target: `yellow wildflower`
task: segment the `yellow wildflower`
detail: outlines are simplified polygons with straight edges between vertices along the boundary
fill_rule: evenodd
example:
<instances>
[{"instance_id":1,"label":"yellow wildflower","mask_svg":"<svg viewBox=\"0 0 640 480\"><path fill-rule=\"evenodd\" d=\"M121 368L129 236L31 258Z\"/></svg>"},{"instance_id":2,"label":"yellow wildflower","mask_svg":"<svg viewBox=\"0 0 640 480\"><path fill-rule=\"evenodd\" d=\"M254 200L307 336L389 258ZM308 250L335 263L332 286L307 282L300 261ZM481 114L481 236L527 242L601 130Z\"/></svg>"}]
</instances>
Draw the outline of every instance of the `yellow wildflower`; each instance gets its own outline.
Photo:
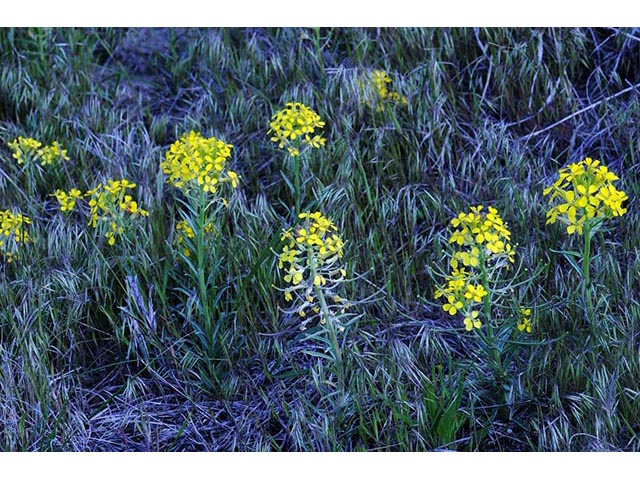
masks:
<instances>
[{"instance_id":1,"label":"yellow wildflower","mask_svg":"<svg viewBox=\"0 0 640 480\"><path fill-rule=\"evenodd\" d=\"M478 329L482 327L482 321L478 318L479 312L474 310L469 315L465 316L464 321L465 329L470 332L474 328L478 328Z\"/></svg>"},{"instance_id":2,"label":"yellow wildflower","mask_svg":"<svg viewBox=\"0 0 640 480\"><path fill-rule=\"evenodd\" d=\"M321 134L316 134L316 129L324 127L325 122L321 120L320 116L308 107L301 103L297 102L290 102L285 105L285 108L279 111L272 116L268 133L271 135L270 140L278 144L278 148L282 149L286 148L291 156L296 156L300 155L302 147L317 148L325 146L326 140Z\"/></svg>"},{"instance_id":3,"label":"yellow wildflower","mask_svg":"<svg viewBox=\"0 0 640 480\"><path fill-rule=\"evenodd\" d=\"M108 225L108 230L105 234L109 245L114 245L116 241L116 237L123 234L129 218L133 218L139 216L144 217L149 215L148 211L139 207L137 202L126 191L134 188L136 184L125 179L118 180L108 180L106 184L99 184L92 189L86 192L84 196L89 198L89 226L97 228L99 224Z\"/></svg>"},{"instance_id":4,"label":"yellow wildflower","mask_svg":"<svg viewBox=\"0 0 640 480\"><path fill-rule=\"evenodd\" d=\"M628 199L625 192L617 190L612 183L620 179L597 160L588 157L580 162L571 164L560 170L558 180L544 190L543 195L550 195L550 203L556 205L551 207L546 215L547 219L546 224L552 224L559 220L566 225L567 233L582 235L585 222L595 219L603 219L621 216L627 212L622 203Z\"/></svg>"},{"instance_id":5,"label":"yellow wildflower","mask_svg":"<svg viewBox=\"0 0 640 480\"><path fill-rule=\"evenodd\" d=\"M16 252L20 248L20 244L25 244L30 241L30 237L24 226L31 224L30 218L19 213L15 214L9 210L0 211L0 253L8 263L11 263Z\"/></svg>"},{"instance_id":6,"label":"yellow wildflower","mask_svg":"<svg viewBox=\"0 0 640 480\"><path fill-rule=\"evenodd\" d=\"M404 105L409 105L406 97L388 89L392 81L389 75L384 70L373 70L365 73L364 77L358 81L358 86L360 91L361 101L381 112L384 111L384 102L394 103Z\"/></svg>"},{"instance_id":7,"label":"yellow wildflower","mask_svg":"<svg viewBox=\"0 0 640 480\"><path fill-rule=\"evenodd\" d=\"M515 251L510 243L511 233L495 208L480 205L471 207L470 211L458 214L450 222L453 229L448 243L455 249L451 254L449 262L451 273L445 277L444 283L436 288L434 295L436 299L443 297L447 300L443 305L444 311L453 316L460 312L464 315L464 326L469 331L482 326L477 306L486 302L489 294L487 280L497 269L514 262Z\"/></svg>"},{"instance_id":8,"label":"yellow wildflower","mask_svg":"<svg viewBox=\"0 0 640 480\"><path fill-rule=\"evenodd\" d=\"M530 333L532 332L532 326L530 317L531 315L531 309L522 307L520 309L520 317L517 324L517 327L519 331Z\"/></svg>"},{"instance_id":9,"label":"yellow wildflower","mask_svg":"<svg viewBox=\"0 0 640 480\"><path fill-rule=\"evenodd\" d=\"M16 139L8 144L9 148L13 151L12 157L16 159L18 164L27 164L33 161L39 160L42 166L50 165L62 160L69 161L66 148L64 150L56 140L52 144L43 147L41 142L32 138L26 138L19 135Z\"/></svg>"},{"instance_id":10,"label":"yellow wildflower","mask_svg":"<svg viewBox=\"0 0 640 480\"><path fill-rule=\"evenodd\" d=\"M37 158L38 154L38 151L42 145L40 142L32 138L25 138L19 135L17 138L8 144L8 146L13 152L12 156L16 159L18 164L23 164L33 158Z\"/></svg>"},{"instance_id":11,"label":"yellow wildflower","mask_svg":"<svg viewBox=\"0 0 640 480\"><path fill-rule=\"evenodd\" d=\"M228 169L226 164L231 155L231 150L233 146L213 137L205 138L199 133L190 131L174 143L166 153L166 160L160 164L164 173L169 176L167 182L177 188L187 192L195 189L199 189L212 194L217 194L221 185L229 182L232 188L237 188L239 177L236 172Z\"/></svg>"},{"instance_id":12,"label":"yellow wildflower","mask_svg":"<svg viewBox=\"0 0 640 480\"><path fill-rule=\"evenodd\" d=\"M60 189L56 190L52 196L56 197L59 203L61 212L65 213L69 213L73 211L75 207L77 201L83 197L82 192L77 189L73 188L67 193Z\"/></svg>"},{"instance_id":13,"label":"yellow wildflower","mask_svg":"<svg viewBox=\"0 0 640 480\"><path fill-rule=\"evenodd\" d=\"M336 314L343 311L347 302L340 296L334 293L336 288L343 282L346 276L346 269L338 264L343 255L343 242L334 223L319 212L305 212L298 215L300 223L294 227L283 231L281 238L284 244L278 256L278 268L284 272L284 280L288 285L284 290L285 300L294 302L297 308L310 308L309 317L303 322L302 327L318 316L322 325L326 313L333 316L335 321L339 323ZM325 300L326 311L318 307L317 300L321 295Z\"/></svg>"}]
</instances>

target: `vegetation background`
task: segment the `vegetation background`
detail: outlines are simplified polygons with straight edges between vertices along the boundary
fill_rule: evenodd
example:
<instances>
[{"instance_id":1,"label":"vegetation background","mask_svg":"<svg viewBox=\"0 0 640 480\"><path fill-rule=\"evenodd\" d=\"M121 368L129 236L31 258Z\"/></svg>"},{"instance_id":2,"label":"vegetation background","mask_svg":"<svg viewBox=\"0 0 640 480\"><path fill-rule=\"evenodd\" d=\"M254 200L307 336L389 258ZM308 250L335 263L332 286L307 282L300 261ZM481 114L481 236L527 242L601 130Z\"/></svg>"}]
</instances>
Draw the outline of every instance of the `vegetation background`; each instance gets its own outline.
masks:
<instances>
[{"instance_id":1,"label":"vegetation background","mask_svg":"<svg viewBox=\"0 0 640 480\"><path fill-rule=\"evenodd\" d=\"M513 28L371 29L32 29L0 29L0 205L30 216L32 242L12 264L3 264L0 286L0 448L12 451L336 450L355 451L487 450L512 451L640 450L640 321L638 196L640 29L517 29ZM310 154L308 188L315 206L337 223L345 240L345 258L355 281L348 283L350 298L370 300L358 307L362 315L343 337L348 393L338 407L320 388L326 364L310 354L318 345L301 337L298 320L284 314L276 256L281 228L287 226L289 190L282 178L283 156L267 138L269 118L289 100L309 104L326 122L327 146ZM514 302L531 305L534 331L520 342L509 365L510 387L497 395L470 335L433 300L437 268L442 266L443 233L453 215L481 203L495 206L510 226L522 268L543 270L534 282L514 290ZM233 167L243 180L220 220L222 230L208 268L223 352L202 340L196 318L198 298L171 246L180 205L159 169L168 146L189 129L233 143ZM588 156L600 159L621 177L620 188L629 194L628 213L597 238L591 273L597 289L597 323L586 327L576 293L579 277L560 252L574 244L559 225L545 226L546 199L541 194L561 166ZM138 201L151 212L147 222L111 248L79 217L64 218L50 194L57 188L90 188L96 181L123 176L137 183ZM6 145L19 135L62 143L72 160L29 187ZM362 103L357 81L369 68L386 70L409 104L377 111Z\"/></svg>"}]
</instances>

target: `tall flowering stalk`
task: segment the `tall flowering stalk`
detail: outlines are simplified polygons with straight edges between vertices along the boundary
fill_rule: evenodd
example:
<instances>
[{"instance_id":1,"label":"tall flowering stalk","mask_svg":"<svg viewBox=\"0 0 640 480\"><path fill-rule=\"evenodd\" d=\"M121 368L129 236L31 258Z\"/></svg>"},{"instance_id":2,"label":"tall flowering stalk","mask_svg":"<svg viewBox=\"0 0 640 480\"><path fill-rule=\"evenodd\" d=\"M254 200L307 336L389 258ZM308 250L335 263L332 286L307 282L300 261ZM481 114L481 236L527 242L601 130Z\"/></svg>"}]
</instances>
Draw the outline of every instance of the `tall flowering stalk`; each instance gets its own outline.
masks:
<instances>
[{"instance_id":1,"label":"tall flowering stalk","mask_svg":"<svg viewBox=\"0 0 640 480\"><path fill-rule=\"evenodd\" d=\"M334 223L319 212L305 212L298 215L299 223L293 227L284 231L281 238L284 243L278 258L278 265L284 276L284 281L288 284L284 291L285 300L291 303L291 312L295 312L301 319L301 329L306 329L309 323L316 322L328 335L327 346L337 367L339 385L344 386L343 358L337 334L345 330L341 318L351 305L339 295L339 291L346 278L346 271L341 262L344 244Z\"/></svg>"},{"instance_id":2,"label":"tall flowering stalk","mask_svg":"<svg viewBox=\"0 0 640 480\"><path fill-rule=\"evenodd\" d=\"M300 156L309 149L325 147L326 139L317 130L323 128L325 124L317 113L302 103L296 102L288 102L283 109L277 112L272 116L268 133L271 141L277 143L279 149L285 149L294 160L294 190L293 194L295 202L296 213L300 212L301 197L300 180Z\"/></svg>"},{"instance_id":3,"label":"tall flowering stalk","mask_svg":"<svg viewBox=\"0 0 640 480\"><path fill-rule=\"evenodd\" d=\"M178 248L178 253L189 267L188 271L197 285L200 313L203 321L194 326L211 358L216 357L219 346L226 352L226 348L219 336L221 324L215 308L217 288L212 283L214 276L208 273L209 259L217 256L217 247L209 243L210 238L216 238L216 219L222 208L228 205L226 190L238 188L239 175L227 167L233 146L215 137L206 138L202 134L192 131L183 135L169 148L161 165L161 170L167 175L166 182L181 191L186 199L180 201L185 208L182 219L176 223L174 243Z\"/></svg>"},{"instance_id":4,"label":"tall flowering stalk","mask_svg":"<svg viewBox=\"0 0 640 480\"><path fill-rule=\"evenodd\" d=\"M591 240L603 220L623 216L628 210L622 205L628 198L625 192L617 190L613 184L620 179L598 160L587 157L582 161L571 164L560 170L558 179L550 186L544 189L543 194L549 197L551 208L546 212L547 224L552 224L558 221L564 224L569 235L584 235L584 248L582 254L583 293L586 298L587 316L590 317L593 309L590 289L591 283L590 272L591 248Z\"/></svg>"},{"instance_id":5,"label":"tall flowering stalk","mask_svg":"<svg viewBox=\"0 0 640 480\"><path fill-rule=\"evenodd\" d=\"M436 289L435 298L444 298L443 310L450 315L455 316L461 314L463 318L463 325L467 331L475 331L491 353L492 366L497 379L502 379L504 375L501 354L496 344L495 330L498 326L493 319L492 307L496 304L501 291L495 287L500 271L514 263L515 252L510 242L511 234L506 223L502 219L496 209L491 206L486 210L480 205L471 208L470 212L460 214L451 220L452 232L448 243L454 247L449 260L451 270L444 283ZM481 331L486 325L486 334Z\"/></svg>"}]
</instances>

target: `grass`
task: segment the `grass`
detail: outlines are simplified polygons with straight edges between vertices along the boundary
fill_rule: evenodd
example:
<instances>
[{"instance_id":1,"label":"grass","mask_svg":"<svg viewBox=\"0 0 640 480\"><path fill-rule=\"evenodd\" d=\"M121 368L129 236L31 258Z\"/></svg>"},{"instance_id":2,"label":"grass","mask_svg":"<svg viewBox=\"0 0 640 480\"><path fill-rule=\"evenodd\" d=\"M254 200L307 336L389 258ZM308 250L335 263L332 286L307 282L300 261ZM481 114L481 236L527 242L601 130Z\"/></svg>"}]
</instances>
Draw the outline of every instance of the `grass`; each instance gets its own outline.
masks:
<instances>
[{"instance_id":1,"label":"grass","mask_svg":"<svg viewBox=\"0 0 640 480\"><path fill-rule=\"evenodd\" d=\"M322 29L0 29L0 209L11 208L30 216L32 241L15 262L0 266L0 448L10 451L111 450L551 451L640 450L639 334L640 328L638 194L640 46L638 29ZM341 338L346 385L338 397L328 383L336 376L331 363L314 356L323 346L305 337L275 286L284 286L272 251L280 248L280 229L290 224L291 193L281 173L290 174L283 154L267 138L269 118L289 100L309 104L325 121L326 148L309 152L303 208L320 209L339 226L345 244L345 261L352 275L346 290L362 316ZM507 366L509 383L497 390L470 334L433 299L448 223L453 216L479 203L494 205L509 225L522 268L542 270L535 280L516 288L513 299L533 307L533 334L521 337ZM232 165L243 181L219 216L220 235L207 265L206 292L199 291L172 246L175 225L185 211L178 194L165 183L159 166L169 145L190 129L233 143ZM600 159L621 177L620 186L629 196L627 215L593 239L591 269L595 316L590 326L583 321L579 276L559 251L579 248L581 239L570 238L558 225L544 226L547 201L541 194L561 166L588 156ZM86 190L101 180L123 176L137 183L138 201L151 215L111 248L78 215L64 218L50 194L57 188ZM35 181L17 167L6 144L19 135L62 143L72 160ZM386 70L409 103L377 112L359 102L358 76L371 67ZM218 330L214 345L199 330L203 300Z\"/></svg>"}]
</instances>

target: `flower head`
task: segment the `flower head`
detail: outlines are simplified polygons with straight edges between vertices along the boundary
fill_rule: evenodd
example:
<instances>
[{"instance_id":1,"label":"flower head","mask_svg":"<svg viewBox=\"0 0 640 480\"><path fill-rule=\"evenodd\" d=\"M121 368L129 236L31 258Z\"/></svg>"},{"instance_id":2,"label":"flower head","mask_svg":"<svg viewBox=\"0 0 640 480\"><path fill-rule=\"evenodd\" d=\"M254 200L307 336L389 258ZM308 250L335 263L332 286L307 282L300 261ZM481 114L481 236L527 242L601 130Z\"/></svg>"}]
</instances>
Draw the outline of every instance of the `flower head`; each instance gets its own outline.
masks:
<instances>
[{"instance_id":1,"label":"flower head","mask_svg":"<svg viewBox=\"0 0 640 480\"><path fill-rule=\"evenodd\" d=\"M382 70L373 70L365 73L364 77L358 81L358 85L362 102L367 104L373 108L375 105L377 111L384 111L385 103L391 103L404 105L408 104L407 98L397 92L388 90L392 80L388 74Z\"/></svg>"},{"instance_id":2,"label":"flower head","mask_svg":"<svg viewBox=\"0 0 640 480\"><path fill-rule=\"evenodd\" d=\"M485 209L481 204L471 208L469 212L460 213L451 220L452 231L448 242L454 249L450 256L449 264L451 268L450 274L446 276L443 284L437 287L434 298L443 298L447 301L443 304L443 310L452 316L463 313L465 329L469 331L483 327L479 317L478 306L483 306L490 293L486 281L500 269L514 262L515 251L510 242L511 234L506 223L502 219L496 209L492 207Z\"/></svg>"},{"instance_id":3,"label":"flower head","mask_svg":"<svg viewBox=\"0 0 640 480\"><path fill-rule=\"evenodd\" d=\"M69 213L73 211L78 200L82 199L83 195L81 191L77 189L73 188L68 193L64 191L59 189L55 191L52 195L58 200L61 212L65 213Z\"/></svg>"},{"instance_id":4,"label":"flower head","mask_svg":"<svg viewBox=\"0 0 640 480\"><path fill-rule=\"evenodd\" d=\"M321 120L320 116L308 107L301 103L297 102L290 102L286 104L285 108L279 111L272 116L268 133L271 135L270 140L278 144L278 148L282 149L287 148L290 155L297 156L301 154L301 149L305 147L312 148L319 148L325 146L326 140L321 134L317 134L315 130L324 127L325 122Z\"/></svg>"},{"instance_id":5,"label":"flower head","mask_svg":"<svg viewBox=\"0 0 640 480\"><path fill-rule=\"evenodd\" d=\"M187 220L181 220L176 223L175 230L176 234L174 238L174 244L177 249L182 251L182 252L186 257L190 257L192 252L189 246L190 241L195 238L195 232ZM204 226L203 232L208 235L214 233L214 227L213 223L209 223Z\"/></svg>"},{"instance_id":6,"label":"flower head","mask_svg":"<svg viewBox=\"0 0 640 480\"><path fill-rule=\"evenodd\" d=\"M24 226L31 224L31 220L27 217L19 213L14 213L9 210L0 211L0 254L5 258L8 263L12 262L15 254L21 244L25 244L30 241L30 237Z\"/></svg>"},{"instance_id":7,"label":"flower head","mask_svg":"<svg viewBox=\"0 0 640 480\"><path fill-rule=\"evenodd\" d=\"M50 145L46 146L39 150L39 154L41 159L41 165L50 165L60 161L68 161L69 159L67 154L67 150L62 148L56 140Z\"/></svg>"},{"instance_id":8,"label":"flower head","mask_svg":"<svg viewBox=\"0 0 640 480\"><path fill-rule=\"evenodd\" d=\"M465 329L470 332L474 327L478 329L482 327L482 323L478 316L479 316L479 312L475 310L472 310L469 315L465 316L464 321Z\"/></svg>"},{"instance_id":9,"label":"flower head","mask_svg":"<svg viewBox=\"0 0 640 480\"><path fill-rule=\"evenodd\" d=\"M488 207L488 211L483 211L484 207L480 205L472 208L470 212L460 214L450 221L454 229L449 240L449 244L455 244L458 250L451 259L451 265L454 269L461 263L465 266L477 266L480 256L491 261L497 261L504 258L513 264L515 252L510 243L511 234L506 223L502 219L495 207Z\"/></svg>"},{"instance_id":10,"label":"flower head","mask_svg":"<svg viewBox=\"0 0 640 480\"><path fill-rule=\"evenodd\" d=\"M62 148L56 140L52 144L42 147L42 142L29 137L19 136L7 145L13 152L12 156L16 159L19 165L26 164L39 160L42 166L50 165L60 161L69 161L67 150Z\"/></svg>"},{"instance_id":11,"label":"flower head","mask_svg":"<svg viewBox=\"0 0 640 480\"><path fill-rule=\"evenodd\" d=\"M149 216L149 211L141 208L128 192L137 185L125 179L109 180L104 184L99 184L83 195L89 198L88 204L90 208L89 217L89 225L95 228L102 226L107 229L105 236L109 245L115 245L116 237L123 234L131 218Z\"/></svg>"},{"instance_id":12,"label":"flower head","mask_svg":"<svg viewBox=\"0 0 640 480\"><path fill-rule=\"evenodd\" d=\"M617 190L612 184L620 179L598 160L587 158L577 163L573 163L560 170L558 180L544 190L543 195L550 195L550 202L553 206L546 212L547 224L552 224L559 220L566 225L567 233L582 235L585 222L595 219L613 218L624 215L627 211L623 204L628 198L625 192Z\"/></svg>"},{"instance_id":13,"label":"flower head","mask_svg":"<svg viewBox=\"0 0 640 480\"><path fill-rule=\"evenodd\" d=\"M167 182L186 192L199 189L211 194L219 194L219 190L223 184L230 183L232 188L236 188L238 183L238 177L237 173L227 168L227 162L231 155L232 146L214 137L206 138L199 133L191 131L172 144L167 152L165 161L160 164L164 173L169 176Z\"/></svg>"},{"instance_id":14,"label":"flower head","mask_svg":"<svg viewBox=\"0 0 640 480\"><path fill-rule=\"evenodd\" d=\"M522 332L526 331L528 333L532 333L532 326L530 317L531 315L531 308L520 307L519 314L519 319L517 325L518 330Z\"/></svg>"}]
</instances>

